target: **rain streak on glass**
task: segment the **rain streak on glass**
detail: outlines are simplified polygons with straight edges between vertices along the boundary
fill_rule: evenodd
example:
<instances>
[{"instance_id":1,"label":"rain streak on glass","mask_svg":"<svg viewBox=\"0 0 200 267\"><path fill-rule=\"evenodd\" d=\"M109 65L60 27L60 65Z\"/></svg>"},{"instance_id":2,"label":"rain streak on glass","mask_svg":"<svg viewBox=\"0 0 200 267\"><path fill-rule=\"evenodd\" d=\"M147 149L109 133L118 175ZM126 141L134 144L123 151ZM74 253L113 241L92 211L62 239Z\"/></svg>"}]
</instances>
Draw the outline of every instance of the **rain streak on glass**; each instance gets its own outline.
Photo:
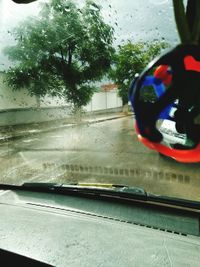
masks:
<instances>
[{"instance_id":1,"label":"rain streak on glass","mask_svg":"<svg viewBox=\"0 0 200 267\"><path fill-rule=\"evenodd\" d=\"M199 198L198 187L200 183L199 176L199 165L188 164L184 165L160 156L154 151L150 150L139 143L134 128L134 116L127 97L130 84L136 73L140 73L151 60L165 49L173 46L178 43L178 36L175 25L172 5L172 1L163 0L91 1L69 1L53 0L45 1L39 0L28 5L17 5L11 1L3 0L0 5L0 131L1 183L20 184L24 182L88 182L124 184L143 187L149 192L193 199Z\"/></svg>"}]
</instances>

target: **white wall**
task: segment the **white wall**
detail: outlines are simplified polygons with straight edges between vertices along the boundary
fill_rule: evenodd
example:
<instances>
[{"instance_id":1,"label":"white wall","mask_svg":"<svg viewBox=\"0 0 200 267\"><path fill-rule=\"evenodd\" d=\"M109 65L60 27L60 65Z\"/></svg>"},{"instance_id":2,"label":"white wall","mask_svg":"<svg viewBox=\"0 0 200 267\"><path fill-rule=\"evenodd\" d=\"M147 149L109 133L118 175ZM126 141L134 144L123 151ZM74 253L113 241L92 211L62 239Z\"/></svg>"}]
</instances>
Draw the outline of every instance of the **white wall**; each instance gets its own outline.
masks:
<instances>
[{"instance_id":1,"label":"white wall","mask_svg":"<svg viewBox=\"0 0 200 267\"><path fill-rule=\"evenodd\" d=\"M46 96L38 101L36 97L32 97L28 95L25 89L18 91L13 92L11 88L7 86L3 80L5 79L5 74L0 73L0 126L20 124L47 121L60 119L69 118L71 111L71 105L67 103L62 99L55 97L54 98ZM113 90L108 92L98 92L94 94L90 103L84 108L86 112L101 111L106 111L110 109L122 107L122 100L118 97L117 92ZM38 108L38 103L40 103L40 108Z\"/></svg>"},{"instance_id":2,"label":"white wall","mask_svg":"<svg viewBox=\"0 0 200 267\"><path fill-rule=\"evenodd\" d=\"M32 97L27 94L27 90L26 89L22 89L19 91L13 91L9 86L8 87L4 81L5 77L5 74L1 73L0 74L0 110L8 109L12 109L29 108L36 107L38 106L38 102L35 96ZM45 97L40 99L40 107L53 107L68 106L67 104L64 100L57 97L51 97L47 96Z\"/></svg>"},{"instance_id":3,"label":"white wall","mask_svg":"<svg viewBox=\"0 0 200 267\"><path fill-rule=\"evenodd\" d=\"M94 94L91 101L85 108L85 110L89 112L90 111L94 111L108 109L122 107L122 102L120 98L118 96L117 91L113 90L114 91L104 92L98 92Z\"/></svg>"},{"instance_id":4,"label":"white wall","mask_svg":"<svg viewBox=\"0 0 200 267\"><path fill-rule=\"evenodd\" d=\"M19 91L14 91L10 87L6 85L4 81L6 75L0 72L0 126L15 125L21 124L36 123L47 121L55 120L64 119L70 116L70 106L66 104L64 100L54 97L55 98L49 97L44 97L38 101L36 97L32 97L28 95L26 89L22 89ZM40 108L37 107L40 102Z\"/></svg>"},{"instance_id":5,"label":"white wall","mask_svg":"<svg viewBox=\"0 0 200 267\"><path fill-rule=\"evenodd\" d=\"M70 104L66 103L66 101L65 100L58 97L54 97L46 96L45 97L40 99L40 107L55 107L66 106L70 106Z\"/></svg>"},{"instance_id":6,"label":"white wall","mask_svg":"<svg viewBox=\"0 0 200 267\"><path fill-rule=\"evenodd\" d=\"M4 76L1 72L0 77L0 110L9 109L14 109L32 107L37 107L37 102L35 97L32 97L28 96L25 89L23 90L13 92L11 88L6 85L4 81L5 75Z\"/></svg>"},{"instance_id":7,"label":"white wall","mask_svg":"<svg viewBox=\"0 0 200 267\"><path fill-rule=\"evenodd\" d=\"M5 79L5 74L0 73L0 110L8 109L12 109L36 107L38 105L36 97L32 97L27 94L26 89L21 89L23 90L13 92L11 88L7 86L3 80ZM105 109L120 107L122 106L122 100L117 96L117 91L113 90L106 92L98 92L94 94L91 101L85 108L86 111L95 111ZM39 100L41 108L50 107L71 106L67 104L65 100L57 97L51 97L47 96Z\"/></svg>"},{"instance_id":8,"label":"white wall","mask_svg":"<svg viewBox=\"0 0 200 267\"><path fill-rule=\"evenodd\" d=\"M107 99L107 108L123 107L122 106L122 101L120 97L118 96L117 91L111 91L106 93Z\"/></svg>"}]
</instances>

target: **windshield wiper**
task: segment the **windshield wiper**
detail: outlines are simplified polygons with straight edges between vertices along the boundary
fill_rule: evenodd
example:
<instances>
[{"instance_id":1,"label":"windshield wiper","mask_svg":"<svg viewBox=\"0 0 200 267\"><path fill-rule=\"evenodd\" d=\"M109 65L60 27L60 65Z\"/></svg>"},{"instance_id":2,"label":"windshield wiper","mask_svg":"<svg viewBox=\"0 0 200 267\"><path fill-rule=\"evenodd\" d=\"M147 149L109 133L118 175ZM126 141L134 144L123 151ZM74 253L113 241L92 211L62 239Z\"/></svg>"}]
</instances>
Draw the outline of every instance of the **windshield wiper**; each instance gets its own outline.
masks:
<instances>
[{"instance_id":1,"label":"windshield wiper","mask_svg":"<svg viewBox=\"0 0 200 267\"><path fill-rule=\"evenodd\" d=\"M78 195L99 196L106 196L122 198L129 199L147 200L147 195L146 191L142 188L138 187L131 187L123 185L115 185L107 184L109 185L101 184L90 185L84 184L69 184L47 183L25 183L21 185L18 185L0 184L0 189L7 190L21 190L43 192L51 193L68 194Z\"/></svg>"},{"instance_id":2,"label":"windshield wiper","mask_svg":"<svg viewBox=\"0 0 200 267\"><path fill-rule=\"evenodd\" d=\"M139 200L147 202L162 204L187 208L197 209L200 210L200 202L196 201L179 198L152 194L146 192L143 188L137 187L133 187L125 185L111 184L69 184L47 183L25 183L18 186L19 185L0 184L0 189L7 190L21 190L37 192L52 193L67 195L85 196L92 197L105 197L114 199L135 200Z\"/></svg>"}]
</instances>

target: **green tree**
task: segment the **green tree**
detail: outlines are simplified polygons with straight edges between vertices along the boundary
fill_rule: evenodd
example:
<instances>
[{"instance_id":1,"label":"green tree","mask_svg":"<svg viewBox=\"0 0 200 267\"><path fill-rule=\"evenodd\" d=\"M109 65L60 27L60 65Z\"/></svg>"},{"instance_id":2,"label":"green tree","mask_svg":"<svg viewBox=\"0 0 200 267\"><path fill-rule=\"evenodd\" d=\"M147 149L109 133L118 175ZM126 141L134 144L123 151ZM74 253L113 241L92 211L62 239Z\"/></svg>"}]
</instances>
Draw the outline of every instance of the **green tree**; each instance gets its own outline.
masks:
<instances>
[{"instance_id":1,"label":"green tree","mask_svg":"<svg viewBox=\"0 0 200 267\"><path fill-rule=\"evenodd\" d=\"M162 49L167 47L166 43L162 42L142 43L144 42L136 43L132 43L129 41L128 43L122 46L119 46L118 51L116 52L114 61L115 63L111 71L111 77L115 82L118 86L118 91L124 105L128 103L128 92L130 84L134 77L136 73L140 73L148 63L160 53Z\"/></svg>"},{"instance_id":2,"label":"green tree","mask_svg":"<svg viewBox=\"0 0 200 267\"><path fill-rule=\"evenodd\" d=\"M91 86L91 82L98 80L109 70L114 50L112 46L113 40L113 28L104 22L101 12L101 7L92 1L88 0L81 9L73 1L59 0L51 0L43 5L40 14L38 18L29 18L19 26L12 32L16 41L16 44L5 49L5 52L11 60L16 62L15 66L10 68L7 73L7 82L14 90L18 90L23 87L27 88L30 95L43 96L47 95L64 97L67 101L72 103L75 108L80 108L88 103L94 91L94 86Z\"/></svg>"}]
</instances>

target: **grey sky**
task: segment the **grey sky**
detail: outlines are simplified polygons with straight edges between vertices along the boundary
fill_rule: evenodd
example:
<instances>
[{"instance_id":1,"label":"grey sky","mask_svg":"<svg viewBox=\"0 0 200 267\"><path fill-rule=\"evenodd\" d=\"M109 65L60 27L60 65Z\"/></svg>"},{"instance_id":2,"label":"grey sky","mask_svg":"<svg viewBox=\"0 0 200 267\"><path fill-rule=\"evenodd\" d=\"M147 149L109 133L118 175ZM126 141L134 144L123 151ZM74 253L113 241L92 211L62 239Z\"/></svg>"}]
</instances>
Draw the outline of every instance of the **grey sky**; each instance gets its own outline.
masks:
<instances>
[{"instance_id":1,"label":"grey sky","mask_svg":"<svg viewBox=\"0 0 200 267\"><path fill-rule=\"evenodd\" d=\"M171 0L128 0L124 1L116 0L109 1L105 1L110 3L112 12L115 10L117 14L115 12L113 17L115 17L119 26L114 27L116 28L116 36L119 42L123 39L125 40L130 39L134 41L142 40L145 41L149 41L153 39L160 39L164 38L167 42L173 43L178 41L177 33L176 31L172 6ZM107 11L108 15L109 13L108 9Z\"/></svg>"},{"instance_id":2,"label":"grey sky","mask_svg":"<svg viewBox=\"0 0 200 267\"><path fill-rule=\"evenodd\" d=\"M96 2L103 6L103 15L106 21L114 26L116 40L115 45L125 42L129 39L135 42L140 41L150 41L156 39L163 39L172 44L176 44L178 40L177 32L175 26L171 0L119 0L97 0ZM8 64L6 59L2 52L2 48L9 44L11 41L8 31L20 21L24 19L28 16L37 16L39 9L39 4L44 1L48 2L48 0L40 0L28 5L18 5L9 0L0 0L0 69L4 69ZM77 0L78 3L83 3L84 0Z\"/></svg>"}]
</instances>

